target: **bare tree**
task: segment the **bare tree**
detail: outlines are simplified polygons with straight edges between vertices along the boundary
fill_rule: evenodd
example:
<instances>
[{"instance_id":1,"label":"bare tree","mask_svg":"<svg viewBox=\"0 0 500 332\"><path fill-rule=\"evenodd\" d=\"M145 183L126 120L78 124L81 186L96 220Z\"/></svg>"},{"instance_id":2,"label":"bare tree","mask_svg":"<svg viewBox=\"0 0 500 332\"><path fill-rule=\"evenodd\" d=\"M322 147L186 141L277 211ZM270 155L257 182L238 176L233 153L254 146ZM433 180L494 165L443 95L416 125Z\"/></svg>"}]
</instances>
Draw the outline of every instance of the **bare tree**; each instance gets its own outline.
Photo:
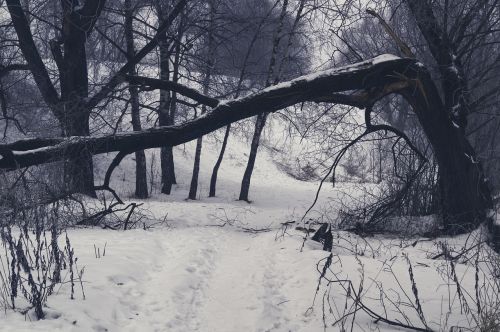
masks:
<instances>
[{"instance_id":1,"label":"bare tree","mask_svg":"<svg viewBox=\"0 0 500 332\"><path fill-rule=\"evenodd\" d=\"M256 117L254 133L252 138L248 162L243 177L239 196L239 200L249 201L248 195L249 195L250 184L251 178L255 163L261 135L267 119L267 113L261 113ZM271 85L274 78L274 74L278 53L278 48L282 37L282 32L288 5L288 0L284 0L282 6L278 24L273 39L273 45L270 57L270 61L265 86L267 87Z\"/></svg>"},{"instance_id":2,"label":"bare tree","mask_svg":"<svg viewBox=\"0 0 500 332\"><path fill-rule=\"evenodd\" d=\"M144 151L135 151L136 165L136 181L135 196L138 198L148 198L147 176L146 159ZM135 7L130 0L125 0L124 4L125 10L125 34L127 49L127 59L128 61L132 60L135 54L133 28L133 18ZM132 126L134 131L141 131L140 109L139 100L139 93L137 87L129 85L130 100L132 120ZM128 74L131 75L137 75L135 67L133 65Z\"/></svg>"},{"instance_id":3,"label":"bare tree","mask_svg":"<svg viewBox=\"0 0 500 332\"><path fill-rule=\"evenodd\" d=\"M207 95L208 93L214 64L215 48L216 44L214 38L216 21L216 14L217 8L214 0L211 0L207 2L209 13L207 32L206 60L206 64L203 81L203 94ZM196 199L198 183L202 145L202 136L197 138L193 170L188 198L194 200ZM206 105L203 104L201 114L203 115L206 111Z\"/></svg>"},{"instance_id":4,"label":"bare tree","mask_svg":"<svg viewBox=\"0 0 500 332\"><path fill-rule=\"evenodd\" d=\"M117 85L123 82L123 77L158 44L159 36L165 33L186 3L186 0L180 0L171 13L159 27L157 34L104 84L100 90L93 95L89 96L86 48L87 37L91 33L98 18L104 6L105 1L95 0L87 0L83 6L79 6L77 1L62 2L62 23L56 38L50 44L53 57L57 66L60 90L60 95L50 77L33 37L25 11L18 0L10 0L6 2L17 37L20 48L38 88L45 102L59 122L65 136L86 136L90 135L89 118L92 110L104 99L110 94ZM95 197L92 154L83 148L79 153L66 160L65 171L67 190L71 192L80 192Z\"/></svg>"},{"instance_id":5,"label":"bare tree","mask_svg":"<svg viewBox=\"0 0 500 332\"><path fill-rule=\"evenodd\" d=\"M7 6L19 40L19 46L26 60L38 87L45 101L59 121L66 136L86 136L90 135L89 126L90 109L83 106L88 95L88 84L87 61L85 46L87 35L91 32L104 4L104 1L86 1L84 6L78 7L76 1L68 2L62 2L62 13L63 21L59 37L51 42L51 49L59 71L60 96L51 80L33 39L28 19L19 0L8 0ZM91 155L83 150L80 156L67 160L65 164L65 175L69 190L78 191L95 196L93 180L93 167Z\"/></svg>"},{"instance_id":6,"label":"bare tree","mask_svg":"<svg viewBox=\"0 0 500 332\"><path fill-rule=\"evenodd\" d=\"M498 94L494 92L499 70L499 57L484 58L484 53L495 54L498 48L499 27L498 12L499 1L493 0L471 0L449 1L390 1L376 9L368 10L368 14L377 18L377 23L366 21L360 25L364 34L360 34L360 26L342 27L339 33L347 49L343 54L349 59L387 52L397 52L407 57L416 58L427 66L434 78L447 113L454 126L470 139L474 148L480 151L489 146L478 134L478 130L489 124L494 129L494 110L484 110L489 104L496 101ZM463 180L463 174L469 167L478 167L482 173L482 164L493 165L491 155L485 158L481 152L466 160L451 148L443 146L443 151L438 151L434 145L432 150L438 165L439 196L454 196L449 192L457 189L449 183ZM482 186L481 192L485 193L484 201L489 201L489 192L495 182L479 183L475 180L470 183L462 183L463 188ZM468 215L461 220L445 219L445 228L459 232L467 218L476 218L472 215ZM453 204L444 210L460 209L464 201L471 199L466 194L456 198L455 203L447 202L443 204ZM358 8L353 12L364 20L362 10ZM488 178L494 180L496 177L493 172ZM447 154L446 158L441 159L438 154ZM488 135L490 139L494 139L495 135ZM384 17L388 17L392 22L387 21ZM369 34L373 38L365 38ZM389 113L387 119L391 121ZM491 154L495 149L490 149Z\"/></svg>"},{"instance_id":7,"label":"bare tree","mask_svg":"<svg viewBox=\"0 0 500 332\"><path fill-rule=\"evenodd\" d=\"M233 122L265 112L277 111L298 103L311 102L346 104L366 109L366 132L363 136L376 131L390 131L405 140L410 147L414 147L406 135L390 125L371 124L372 105L385 96L396 93L404 97L411 105L433 148L440 167L446 167L456 178L444 177L445 185L452 189L444 192L442 207L445 221L454 220L460 227L446 229L450 234L473 228L486 219L486 213L491 204L491 197L482 171L475 161L475 154L464 134L447 114L438 89L426 68L413 59L403 59L386 55L349 66L318 73L311 76L300 77L287 83L265 89L258 93L222 103L185 86L159 80L137 77L128 77L129 81L150 88L169 89L210 107L214 108L204 116L177 126L162 127L145 131L107 136L72 139L57 138L49 139L35 139L0 145L0 169L15 169L49 162L73 155L84 149L94 154L121 150L121 155L147 148L157 147L167 144L174 146L194 139Z\"/></svg>"},{"instance_id":8,"label":"bare tree","mask_svg":"<svg viewBox=\"0 0 500 332\"><path fill-rule=\"evenodd\" d=\"M298 78L283 84L272 86L280 77L279 58L271 56L265 87L262 91L228 101L208 96L209 82L204 86L202 92L174 81L144 77L129 74L135 65L154 49L185 5L185 1L181 0L159 27L151 40L122 66L96 93L89 97L88 84L75 78L85 76L82 71L69 78L65 61L86 67L86 60L76 51L85 46L85 36L69 27L63 27L63 36L75 34L76 40L62 39L51 44L61 80L61 98L51 79L35 44L23 9L16 0L7 1L22 53L44 99L60 122L65 136L78 115L86 127L71 137L37 138L0 145L0 168L15 169L61 160L91 159L91 155L114 151L120 152L106 174L107 185L99 188L109 188L109 179L113 170L127 154L147 148L173 146L198 138L212 131L245 118L258 115L253 145L255 153L250 156L239 199L248 200L248 190L259 139L268 112L288 112L287 107L303 103L341 104L365 109L365 131L346 146L351 146L374 132L387 131L402 139L422 161L423 155L405 132L393 124L378 124L372 121L374 106L379 105L382 98L397 94L411 107L431 147L439 169L440 199L445 232L452 234L469 231L487 219L487 210L492 207L491 195L481 163L467 136L470 116L493 101L496 92L494 84L499 58L494 56L485 66L478 65L478 59L484 59L484 50L497 51L498 0L465 0L456 2L403 1L396 11L404 9L412 20L425 47L407 46L405 34L390 32L391 25L381 23L390 42L396 44L395 48L404 58L385 56L358 62L353 65ZM88 137L88 114L100 104L108 99L125 81L144 90L158 89L168 91L173 95L194 101L191 106L202 105L206 111L204 115L178 125L168 125L153 129L107 136ZM82 24L81 28L92 28L96 17L85 12L96 2L88 0L83 7L65 4L66 16ZM279 25L275 27L271 55L279 55L278 49L284 36L283 30L288 4L286 0L281 5ZM350 59L365 58L349 44ZM474 89L482 81L489 82L481 89ZM476 57L477 49L483 49L482 57ZM333 171L343 154L333 162ZM58 44L69 49L60 51ZM424 61L418 57L425 53Z\"/></svg>"},{"instance_id":9,"label":"bare tree","mask_svg":"<svg viewBox=\"0 0 500 332\"><path fill-rule=\"evenodd\" d=\"M185 14L181 14L181 19L178 24L177 31L174 33L175 37L173 42L168 40L168 34L163 35L159 44L159 58L160 78L163 80L169 80L172 74L172 82L179 82L179 72L181 64L181 47L185 26ZM171 193L172 185L177 183L175 173L175 167L172 147L167 146L162 148L160 157L161 163L161 192L167 195ZM159 126L174 125L177 109L177 94L173 92L162 90L160 93L160 103L158 113ZM164 4L158 3L155 4L158 17L161 19L165 16L166 9ZM173 51L172 70L170 64Z\"/></svg>"}]
</instances>

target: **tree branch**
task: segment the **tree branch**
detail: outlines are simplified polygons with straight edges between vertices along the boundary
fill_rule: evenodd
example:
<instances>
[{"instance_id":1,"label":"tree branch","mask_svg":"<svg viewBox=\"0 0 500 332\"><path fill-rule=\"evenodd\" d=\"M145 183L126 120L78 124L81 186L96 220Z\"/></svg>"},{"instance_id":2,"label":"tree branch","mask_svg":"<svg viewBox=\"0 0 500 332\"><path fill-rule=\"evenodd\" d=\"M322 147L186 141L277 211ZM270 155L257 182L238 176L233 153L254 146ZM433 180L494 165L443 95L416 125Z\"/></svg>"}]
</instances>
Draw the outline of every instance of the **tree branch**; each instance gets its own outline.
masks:
<instances>
[{"instance_id":1,"label":"tree branch","mask_svg":"<svg viewBox=\"0 0 500 332\"><path fill-rule=\"evenodd\" d=\"M126 75L125 77L128 82L132 84L139 85L155 89L158 89L176 92L197 102L203 105L211 107L215 107L220 103L217 99L204 95L193 89L184 85L170 81L166 81L158 79L150 78L142 76L136 76Z\"/></svg>"},{"instance_id":2,"label":"tree branch","mask_svg":"<svg viewBox=\"0 0 500 332\"><path fill-rule=\"evenodd\" d=\"M12 71L19 70L29 70L29 66L26 64L9 64L11 65L3 66L5 65L0 65L0 79L7 75L8 74Z\"/></svg>"},{"instance_id":3,"label":"tree branch","mask_svg":"<svg viewBox=\"0 0 500 332\"><path fill-rule=\"evenodd\" d=\"M90 98L86 105L88 109L93 109L117 86L121 83L125 81L125 77L133 67L137 64L158 45L161 36L165 34L177 16L179 15L186 5L187 0L179 0L175 7L162 24L161 24L153 38L140 50L136 53L134 57L130 60L118 70L105 86Z\"/></svg>"},{"instance_id":4,"label":"tree branch","mask_svg":"<svg viewBox=\"0 0 500 332\"><path fill-rule=\"evenodd\" d=\"M77 10L77 14L81 16L82 28L90 32L93 28L105 4L106 0L86 0L84 6L79 10Z\"/></svg>"},{"instance_id":5,"label":"tree branch","mask_svg":"<svg viewBox=\"0 0 500 332\"><path fill-rule=\"evenodd\" d=\"M367 9L366 12L372 16L378 19L380 23L389 36L393 39L398 47L401 51L404 56L411 58L416 58L414 54L411 50L409 46L400 38L399 37L389 25L378 13L371 9Z\"/></svg>"},{"instance_id":6,"label":"tree branch","mask_svg":"<svg viewBox=\"0 0 500 332\"><path fill-rule=\"evenodd\" d=\"M34 42L30 27L19 0L6 0L7 6L16 32L19 40L19 46L28 64L29 68L42 95L46 103L53 108L59 101L59 96L49 76L46 68L42 60Z\"/></svg>"},{"instance_id":7,"label":"tree branch","mask_svg":"<svg viewBox=\"0 0 500 332\"><path fill-rule=\"evenodd\" d=\"M402 59L391 56L380 56L373 59L352 65L305 76L267 88L257 93L229 101L221 102L212 110L194 120L179 125L155 128L136 132L130 132L107 136L36 139L20 141L10 144L0 145L0 153L3 157L0 161L0 169L12 169L37 165L64 159L70 156L76 156L86 149L93 155L115 151L131 152L151 148L180 145L234 122L265 112L274 112L295 104L310 101L316 101L339 92L356 90L369 91L386 91L386 87L395 87L400 81L411 82L406 77L418 78L421 72L428 73L412 59ZM408 89L406 83L400 85L404 90L419 91L413 87ZM391 92L398 92L392 88Z\"/></svg>"}]
</instances>

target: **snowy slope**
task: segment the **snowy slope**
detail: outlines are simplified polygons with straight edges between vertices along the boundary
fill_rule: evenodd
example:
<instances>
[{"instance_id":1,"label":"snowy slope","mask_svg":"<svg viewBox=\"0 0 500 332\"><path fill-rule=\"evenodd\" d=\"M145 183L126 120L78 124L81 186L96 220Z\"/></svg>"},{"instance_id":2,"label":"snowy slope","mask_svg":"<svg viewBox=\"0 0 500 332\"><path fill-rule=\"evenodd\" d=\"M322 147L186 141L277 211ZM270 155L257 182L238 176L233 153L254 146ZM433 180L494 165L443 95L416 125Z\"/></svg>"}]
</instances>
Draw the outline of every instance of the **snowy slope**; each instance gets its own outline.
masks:
<instances>
[{"instance_id":1,"label":"snowy slope","mask_svg":"<svg viewBox=\"0 0 500 332\"><path fill-rule=\"evenodd\" d=\"M280 223L298 221L311 202L318 184L297 181L280 172L274 163L272 154L261 149L254 173L250 195L253 204L236 201L248 146L231 136L229 150L219 173L218 197L207 199L209 176L219 147L211 140L205 141L200 178L200 201L186 201L192 163L193 143L175 148L178 184L170 198L159 193L155 187L153 198L144 201L146 209L158 219L165 219L167 223L148 230L115 231L96 229L73 229L69 232L78 260L78 268L84 268L85 301L77 284L75 300L70 300L69 284L64 284L48 301L48 320L34 322L18 313L8 312L1 319L0 331L301 331L341 331L329 311L341 317L346 295L337 288L328 289L324 279L315 298L319 275L317 267L321 270L328 253L321 250L321 246L309 241L303 246L303 233L290 228L284 235ZM398 290L401 285L410 297L412 293L405 254L412 258L420 297L429 326L438 330L440 326L473 326L460 315L459 304L453 288L439 271L442 261L429 259L436 250L433 242L419 242L413 246L414 239L403 240L380 238L365 240L344 232L336 232L334 242L335 263L326 277L351 278L357 287L362 276L365 282L363 294L367 302L380 311L378 280L388 290ZM112 184L125 197L133 192L133 162L130 157L117 170ZM360 311L353 327L355 331L391 331L399 329L378 323ZM350 184L342 184L335 190L326 185L317 209L325 210L330 198L340 198L342 190L352 189ZM474 271L466 264L457 264L456 273L465 285L474 286ZM401 303L401 310L414 322L419 323L415 311ZM452 240L458 246L464 245L466 236ZM95 246L101 253L106 246L106 255L96 259ZM109 163L111 156L98 160L100 166ZM148 151L148 162L157 151ZM403 320L398 313L390 311L391 315ZM403 304L412 301L400 298ZM454 312L445 316L450 307ZM248 232L253 229L265 232ZM328 316L323 318L323 308Z\"/></svg>"}]
</instances>

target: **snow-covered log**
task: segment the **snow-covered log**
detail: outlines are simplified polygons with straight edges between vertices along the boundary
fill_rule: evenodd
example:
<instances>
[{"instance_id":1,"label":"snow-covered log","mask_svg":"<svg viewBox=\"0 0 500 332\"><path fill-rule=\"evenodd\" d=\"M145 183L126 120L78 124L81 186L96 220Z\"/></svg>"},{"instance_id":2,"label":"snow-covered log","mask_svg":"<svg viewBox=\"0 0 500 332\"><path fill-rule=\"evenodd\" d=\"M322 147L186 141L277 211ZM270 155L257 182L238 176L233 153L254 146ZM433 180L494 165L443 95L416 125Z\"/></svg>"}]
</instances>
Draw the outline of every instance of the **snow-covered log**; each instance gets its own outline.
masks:
<instances>
[{"instance_id":1,"label":"snow-covered log","mask_svg":"<svg viewBox=\"0 0 500 332\"><path fill-rule=\"evenodd\" d=\"M57 161L80 153L84 150L97 154L118 151L132 152L144 149L162 147L168 145L175 146L192 140L202 135L207 134L228 124L266 112L274 112L301 102L331 102L353 104L362 108L372 102L372 97L380 98L390 85L401 83L400 74L410 70L415 74L420 68L414 60L404 59L386 55L382 55L373 59L337 69L328 70L305 76L267 88L261 91L238 99L213 102L213 98L197 93L196 98L190 93L185 93L186 97L207 101L215 107L204 115L190 121L178 125L161 127L135 132L120 133L113 135L86 137L52 138L46 139L39 138L18 141L11 144L0 145L0 169L15 169ZM137 84L141 82L147 87L174 87L169 83L153 85L156 80L128 79ZM179 93L193 89L185 87L175 89ZM338 94L347 91L351 93ZM366 91L361 94L356 91ZM406 83L400 87L407 87Z\"/></svg>"},{"instance_id":2,"label":"snow-covered log","mask_svg":"<svg viewBox=\"0 0 500 332\"><path fill-rule=\"evenodd\" d=\"M105 136L34 139L0 145L0 169L10 170L62 160L83 153L98 154L116 151L130 153L144 149L179 145L197 138L229 124L265 112L274 112L302 102L322 102L352 105L361 108L371 107L380 98L395 93L402 95L412 106L433 149L440 168L444 224L447 232L458 233L470 230L486 219L486 210L491 207L491 196L480 165L462 130L456 128L429 73L424 66L413 59L401 58L390 55L382 55L375 58L344 67L314 73L272 86L250 95L232 100L214 100L189 88L141 78L127 78L137 84L143 84L145 88L175 88L178 93L199 102L214 105L213 109L198 118L178 125L161 127L140 131Z\"/></svg>"}]
</instances>

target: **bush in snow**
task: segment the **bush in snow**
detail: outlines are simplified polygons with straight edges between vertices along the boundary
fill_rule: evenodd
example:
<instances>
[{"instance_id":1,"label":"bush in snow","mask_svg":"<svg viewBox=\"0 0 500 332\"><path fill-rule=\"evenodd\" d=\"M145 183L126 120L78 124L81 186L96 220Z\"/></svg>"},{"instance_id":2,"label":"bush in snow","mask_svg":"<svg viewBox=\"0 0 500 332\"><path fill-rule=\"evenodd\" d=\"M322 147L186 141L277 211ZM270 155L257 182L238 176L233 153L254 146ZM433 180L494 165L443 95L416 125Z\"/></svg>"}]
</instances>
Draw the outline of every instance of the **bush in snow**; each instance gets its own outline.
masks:
<instances>
[{"instance_id":1,"label":"bush in snow","mask_svg":"<svg viewBox=\"0 0 500 332\"><path fill-rule=\"evenodd\" d=\"M0 256L0 303L5 311L9 309L15 310L25 314L32 310L37 320L45 317L44 309L48 296L52 294L56 285L67 282L62 276L62 270L68 270L69 280L71 284L71 293L73 298L75 283L75 278L81 280L81 272L76 277L76 259L67 234L63 248L58 242L61 233L59 210L59 203L48 205L43 205L27 208L14 205L8 210L3 210L3 218L0 230L2 249Z\"/></svg>"}]
</instances>

